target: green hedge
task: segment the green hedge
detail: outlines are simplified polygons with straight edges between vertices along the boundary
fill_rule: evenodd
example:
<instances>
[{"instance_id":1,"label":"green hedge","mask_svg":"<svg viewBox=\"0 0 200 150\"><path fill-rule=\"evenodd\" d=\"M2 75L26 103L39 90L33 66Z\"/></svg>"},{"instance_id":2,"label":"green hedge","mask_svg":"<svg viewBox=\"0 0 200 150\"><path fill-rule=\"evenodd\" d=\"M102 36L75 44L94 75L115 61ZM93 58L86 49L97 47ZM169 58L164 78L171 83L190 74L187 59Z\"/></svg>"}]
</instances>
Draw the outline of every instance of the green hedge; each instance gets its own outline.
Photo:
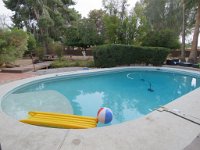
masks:
<instances>
[{"instance_id":1,"label":"green hedge","mask_svg":"<svg viewBox=\"0 0 200 150\"><path fill-rule=\"evenodd\" d=\"M155 66L157 66L162 65L170 51L169 49L160 47L139 47L127 45L122 45L115 44L111 45L105 45L99 46L94 48L93 53L95 65L97 67L112 67L120 65L140 64L144 64L148 65L151 64Z\"/></svg>"}]
</instances>

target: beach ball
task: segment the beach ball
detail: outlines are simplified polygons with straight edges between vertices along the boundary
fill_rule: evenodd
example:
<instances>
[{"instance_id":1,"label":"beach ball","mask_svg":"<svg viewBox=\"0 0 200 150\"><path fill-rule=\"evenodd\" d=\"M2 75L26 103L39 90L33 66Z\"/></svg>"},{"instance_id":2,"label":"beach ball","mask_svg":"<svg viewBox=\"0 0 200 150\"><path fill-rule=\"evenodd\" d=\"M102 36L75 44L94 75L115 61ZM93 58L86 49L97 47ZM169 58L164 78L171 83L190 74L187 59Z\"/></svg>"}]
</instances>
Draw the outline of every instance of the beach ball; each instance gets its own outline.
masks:
<instances>
[{"instance_id":1,"label":"beach ball","mask_svg":"<svg viewBox=\"0 0 200 150\"><path fill-rule=\"evenodd\" d=\"M104 107L102 109L101 107L98 111L97 115L98 121L102 123L107 124L111 122L113 117L113 113L112 113L111 109Z\"/></svg>"}]
</instances>

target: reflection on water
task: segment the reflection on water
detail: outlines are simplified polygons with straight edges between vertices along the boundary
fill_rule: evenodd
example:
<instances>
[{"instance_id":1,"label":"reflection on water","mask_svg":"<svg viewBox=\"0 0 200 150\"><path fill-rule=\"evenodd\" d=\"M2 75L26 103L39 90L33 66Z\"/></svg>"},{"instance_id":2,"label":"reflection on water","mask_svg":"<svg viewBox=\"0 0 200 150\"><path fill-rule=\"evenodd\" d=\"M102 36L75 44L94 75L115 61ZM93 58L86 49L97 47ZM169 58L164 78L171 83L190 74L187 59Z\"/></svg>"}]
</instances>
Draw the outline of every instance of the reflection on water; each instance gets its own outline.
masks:
<instances>
[{"instance_id":1,"label":"reflection on water","mask_svg":"<svg viewBox=\"0 0 200 150\"><path fill-rule=\"evenodd\" d=\"M147 114L156 108L166 104L179 97L191 91L200 86L200 81L198 77L193 77L180 74L163 72L157 71L131 71L125 72L112 73L96 76L73 78L75 79L61 79L54 81L36 84L26 87L15 92L15 94L22 94L27 92L42 91L51 90L56 91L65 96L69 101L73 109L74 114L81 115L92 116L96 116L97 112L100 107L109 107L113 112L114 118L112 124L115 124L129 120L135 119L142 116ZM8 104L11 108L13 104L12 104ZM4 108L6 104L6 100L3 107ZM39 98L35 100L38 101ZM13 107L17 107L16 105Z\"/></svg>"},{"instance_id":2,"label":"reflection on water","mask_svg":"<svg viewBox=\"0 0 200 150\"><path fill-rule=\"evenodd\" d=\"M41 85L40 83L36 89L36 91L39 91L45 88L45 84L43 83L41 83Z\"/></svg>"},{"instance_id":3,"label":"reflection on water","mask_svg":"<svg viewBox=\"0 0 200 150\"><path fill-rule=\"evenodd\" d=\"M82 91L80 91L80 94L75 97L76 98L71 100L74 102L75 102L80 105L80 112L82 113L78 115L81 115L83 114L87 116L92 116L97 113L97 110L103 105L103 101L104 97L105 97L103 92L96 92L98 91L91 93L86 93ZM96 117L96 116L97 115L93 116Z\"/></svg>"},{"instance_id":4,"label":"reflection on water","mask_svg":"<svg viewBox=\"0 0 200 150\"><path fill-rule=\"evenodd\" d=\"M192 78L191 85L191 87L194 87L195 89L196 85L196 78Z\"/></svg>"}]
</instances>

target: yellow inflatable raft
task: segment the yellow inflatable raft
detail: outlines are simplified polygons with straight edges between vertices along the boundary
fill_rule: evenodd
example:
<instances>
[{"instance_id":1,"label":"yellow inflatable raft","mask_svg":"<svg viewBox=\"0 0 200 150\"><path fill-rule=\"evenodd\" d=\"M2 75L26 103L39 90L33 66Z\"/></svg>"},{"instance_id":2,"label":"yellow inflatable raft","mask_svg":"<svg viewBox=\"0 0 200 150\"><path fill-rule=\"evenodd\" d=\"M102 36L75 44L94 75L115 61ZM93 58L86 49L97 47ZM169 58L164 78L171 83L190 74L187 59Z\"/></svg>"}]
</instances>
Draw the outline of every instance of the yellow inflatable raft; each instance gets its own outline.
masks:
<instances>
[{"instance_id":1,"label":"yellow inflatable raft","mask_svg":"<svg viewBox=\"0 0 200 150\"><path fill-rule=\"evenodd\" d=\"M83 129L92 128L96 127L98 122L97 118L92 117L80 116L68 114L64 114L45 112L28 112L29 116L27 119L21 120L20 121L24 123L32 124L33 125L44 126L60 128L77 129Z\"/></svg>"}]
</instances>

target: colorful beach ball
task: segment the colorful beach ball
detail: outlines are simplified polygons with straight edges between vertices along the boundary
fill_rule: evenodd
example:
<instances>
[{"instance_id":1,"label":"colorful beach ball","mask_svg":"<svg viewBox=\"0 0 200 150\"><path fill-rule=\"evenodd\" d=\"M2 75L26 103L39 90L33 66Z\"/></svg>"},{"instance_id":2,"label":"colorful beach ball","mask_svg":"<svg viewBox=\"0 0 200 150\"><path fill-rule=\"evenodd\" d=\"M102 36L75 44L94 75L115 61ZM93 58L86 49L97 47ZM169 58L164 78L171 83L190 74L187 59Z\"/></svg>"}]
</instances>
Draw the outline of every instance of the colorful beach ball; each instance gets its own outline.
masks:
<instances>
[{"instance_id":1,"label":"colorful beach ball","mask_svg":"<svg viewBox=\"0 0 200 150\"><path fill-rule=\"evenodd\" d=\"M104 107L102 109L101 107L98 111L97 115L98 121L102 123L107 124L111 122L113 117L113 113L112 113L111 109Z\"/></svg>"}]
</instances>

